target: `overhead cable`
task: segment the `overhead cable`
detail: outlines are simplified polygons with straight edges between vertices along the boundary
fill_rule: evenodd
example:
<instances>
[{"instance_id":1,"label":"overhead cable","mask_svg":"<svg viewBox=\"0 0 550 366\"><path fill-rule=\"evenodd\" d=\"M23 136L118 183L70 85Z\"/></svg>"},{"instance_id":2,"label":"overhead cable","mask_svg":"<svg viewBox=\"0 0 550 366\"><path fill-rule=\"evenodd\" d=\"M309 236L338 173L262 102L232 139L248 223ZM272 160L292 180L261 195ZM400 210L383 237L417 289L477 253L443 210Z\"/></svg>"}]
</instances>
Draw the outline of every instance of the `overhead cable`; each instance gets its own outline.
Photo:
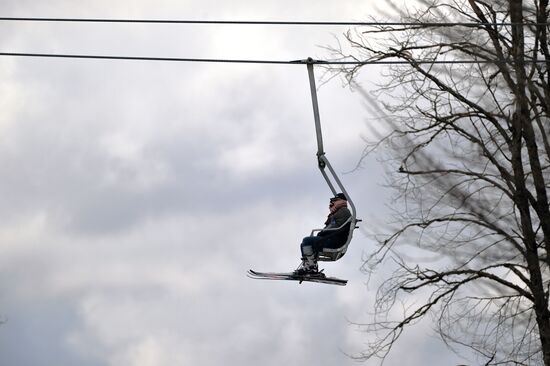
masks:
<instances>
[{"instance_id":1,"label":"overhead cable","mask_svg":"<svg viewBox=\"0 0 550 366\"><path fill-rule=\"evenodd\" d=\"M105 60L151 61L186 62L209 63L225 63L248 64L284 64L295 65L312 63L313 64L336 65L371 65L380 64L384 65L401 64L479 64L504 63L510 63L510 60L390 60L384 59L362 60L315 60L311 59L287 61L283 60L261 60L239 59L192 58L164 57L130 56L100 55L64 54L35 53L0 52L0 56L27 57L50 58L94 59ZM544 60L526 60L525 63L548 63Z\"/></svg>"},{"instance_id":2,"label":"overhead cable","mask_svg":"<svg viewBox=\"0 0 550 366\"><path fill-rule=\"evenodd\" d=\"M440 26L444 27L457 26L471 27L486 26L511 26L518 25L541 26L548 26L550 23L525 23L497 22L492 23L488 22L389 22L373 22L333 21L259 21L237 20L198 20L164 19L120 19L98 18L59 18L37 17L0 17L0 21L40 22L72 22L95 23L145 23L168 24L207 24L230 25L276 25L299 26L406 26L435 27Z\"/></svg>"}]
</instances>

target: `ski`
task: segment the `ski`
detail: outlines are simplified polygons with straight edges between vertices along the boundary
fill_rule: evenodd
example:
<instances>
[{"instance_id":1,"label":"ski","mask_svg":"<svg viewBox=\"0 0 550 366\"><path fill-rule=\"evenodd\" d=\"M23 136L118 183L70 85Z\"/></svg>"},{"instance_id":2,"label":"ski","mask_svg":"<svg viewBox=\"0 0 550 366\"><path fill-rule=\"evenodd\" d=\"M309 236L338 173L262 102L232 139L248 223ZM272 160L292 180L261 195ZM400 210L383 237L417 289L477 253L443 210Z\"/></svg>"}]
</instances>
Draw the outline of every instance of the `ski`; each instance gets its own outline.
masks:
<instances>
[{"instance_id":1,"label":"ski","mask_svg":"<svg viewBox=\"0 0 550 366\"><path fill-rule=\"evenodd\" d=\"M347 285L347 280L345 280L333 277L327 277L323 274L302 275L298 275L291 272L286 273L272 272L260 272L252 270L248 270L248 277L255 279L274 280L279 280L298 281L299 283L306 282L311 282L320 283L343 286Z\"/></svg>"}]
</instances>

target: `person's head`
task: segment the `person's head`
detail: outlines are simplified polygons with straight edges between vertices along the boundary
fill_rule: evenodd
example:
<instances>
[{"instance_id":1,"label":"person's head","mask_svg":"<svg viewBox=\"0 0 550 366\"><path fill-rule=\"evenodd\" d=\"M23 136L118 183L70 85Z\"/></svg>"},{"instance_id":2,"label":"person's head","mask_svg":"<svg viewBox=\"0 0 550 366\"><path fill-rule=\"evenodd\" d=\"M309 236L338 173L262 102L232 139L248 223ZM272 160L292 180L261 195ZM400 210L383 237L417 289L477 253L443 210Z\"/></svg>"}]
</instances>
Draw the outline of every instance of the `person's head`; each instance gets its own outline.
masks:
<instances>
[{"instance_id":1,"label":"person's head","mask_svg":"<svg viewBox=\"0 0 550 366\"><path fill-rule=\"evenodd\" d=\"M344 193L339 193L330 199L330 207L338 207L345 206L347 203L347 199Z\"/></svg>"}]
</instances>

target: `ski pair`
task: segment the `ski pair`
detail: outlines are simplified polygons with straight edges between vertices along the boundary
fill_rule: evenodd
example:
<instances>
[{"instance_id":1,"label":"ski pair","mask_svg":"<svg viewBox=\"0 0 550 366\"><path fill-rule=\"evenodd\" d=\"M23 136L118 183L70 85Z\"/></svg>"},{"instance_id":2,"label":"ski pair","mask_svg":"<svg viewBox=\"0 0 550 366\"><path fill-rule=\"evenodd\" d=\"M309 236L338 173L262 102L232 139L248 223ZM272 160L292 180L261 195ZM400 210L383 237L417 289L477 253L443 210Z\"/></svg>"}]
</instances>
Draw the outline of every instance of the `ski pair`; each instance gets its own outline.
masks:
<instances>
[{"instance_id":1,"label":"ski pair","mask_svg":"<svg viewBox=\"0 0 550 366\"><path fill-rule=\"evenodd\" d=\"M343 286L347 285L347 280L345 280L333 277L326 277L323 273L303 274L296 274L292 272L287 273L269 272L260 272L252 270L248 270L248 277L255 279L276 280L281 280L298 281L299 283L306 282L313 282L320 283Z\"/></svg>"}]
</instances>

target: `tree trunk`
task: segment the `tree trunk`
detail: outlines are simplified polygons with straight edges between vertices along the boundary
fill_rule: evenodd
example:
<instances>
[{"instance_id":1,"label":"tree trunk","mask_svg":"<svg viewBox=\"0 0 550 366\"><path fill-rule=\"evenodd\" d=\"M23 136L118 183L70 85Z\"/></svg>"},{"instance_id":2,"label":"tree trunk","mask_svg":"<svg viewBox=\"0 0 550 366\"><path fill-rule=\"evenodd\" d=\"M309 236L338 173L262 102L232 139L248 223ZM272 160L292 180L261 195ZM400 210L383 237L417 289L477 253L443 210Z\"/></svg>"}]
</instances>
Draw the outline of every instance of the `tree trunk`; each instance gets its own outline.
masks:
<instances>
[{"instance_id":1,"label":"tree trunk","mask_svg":"<svg viewBox=\"0 0 550 366\"><path fill-rule=\"evenodd\" d=\"M516 109L513 119L513 137L512 159L513 163L517 198L516 203L520 212L522 229L526 246L526 251L525 255L530 276L530 285L534 300L534 307L540 338L544 362L545 366L550 366L550 319L547 299L544 289L538 251L536 236L533 230L533 224L530 212L528 192L525 182L525 175L522 158L522 139L525 140L535 187L537 198L535 209L541 219L543 227L547 223L548 217L544 217L548 204L542 171L538 157L538 148L534 137L527 93L527 76L524 57L525 52L523 22L523 2L519 0L512 0L510 4L510 19L513 24L512 29L513 56L516 74Z\"/></svg>"}]
</instances>

